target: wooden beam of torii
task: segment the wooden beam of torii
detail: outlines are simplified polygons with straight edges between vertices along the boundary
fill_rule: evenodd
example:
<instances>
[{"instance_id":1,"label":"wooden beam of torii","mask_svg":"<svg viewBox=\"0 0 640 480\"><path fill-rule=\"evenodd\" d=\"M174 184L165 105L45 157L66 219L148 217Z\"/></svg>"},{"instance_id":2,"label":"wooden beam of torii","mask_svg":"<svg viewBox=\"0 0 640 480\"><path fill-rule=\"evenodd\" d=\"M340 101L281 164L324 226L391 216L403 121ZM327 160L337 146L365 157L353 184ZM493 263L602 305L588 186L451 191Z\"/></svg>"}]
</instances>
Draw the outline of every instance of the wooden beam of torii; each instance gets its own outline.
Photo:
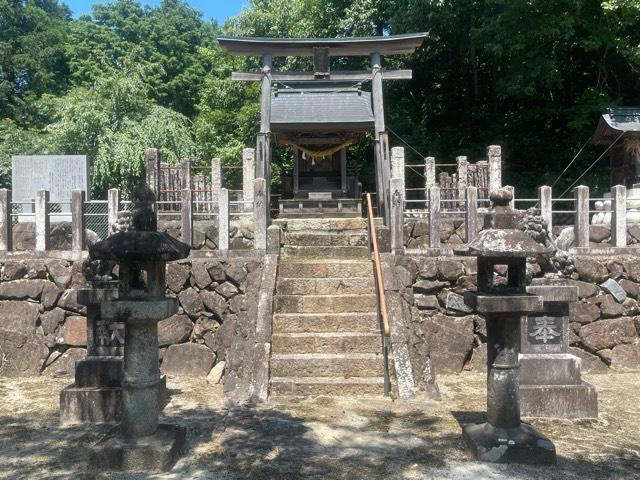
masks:
<instances>
[{"instance_id":1,"label":"wooden beam of torii","mask_svg":"<svg viewBox=\"0 0 640 480\"><path fill-rule=\"evenodd\" d=\"M411 54L423 43L426 33L369 37L302 39L242 37L218 37L219 45L230 54L241 56L260 56L262 60L262 69L260 73L248 72L232 72L232 79L239 81L261 81L261 119L256 151L256 176L265 178L270 185L271 117L271 98L273 82L305 82L312 86L314 81L372 82L372 103L375 126L375 148L376 184L378 211L389 225L389 212L387 206L389 201L390 163L388 137L385 124L382 82L386 80L405 80L413 78L411 70L386 71L382 67L382 55ZM273 58L295 56L313 56L314 72L272 72ZM370 70L360 71L330 71L330 57L370 56Z\"/></svg>"}]
</instances>

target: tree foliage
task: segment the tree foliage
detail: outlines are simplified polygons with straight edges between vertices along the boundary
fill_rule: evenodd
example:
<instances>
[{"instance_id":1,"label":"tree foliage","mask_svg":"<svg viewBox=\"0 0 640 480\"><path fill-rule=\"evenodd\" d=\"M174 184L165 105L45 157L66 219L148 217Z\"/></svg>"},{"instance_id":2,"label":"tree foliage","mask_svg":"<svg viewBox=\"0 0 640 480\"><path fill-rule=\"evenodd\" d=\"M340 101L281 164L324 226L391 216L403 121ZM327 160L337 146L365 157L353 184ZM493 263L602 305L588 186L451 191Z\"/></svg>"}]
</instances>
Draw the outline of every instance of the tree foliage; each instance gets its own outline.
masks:
<instances>
[{"instance_id":1,"label":"tree foliage","mask_svg":"<svg viewBox=\"0 0 640 480\"><path fill-rule=\"evenodd\" d=\"M606 106L640 104L640 4L635 0L569 0L549 1L463 0L448 3L441 0L250 0L250 6L221 26L206 20L184 0L165 0L152 8L134 0L118 0L96 5L91 14L73 20L67 7L56 0L0 0L0 181L6 184L11 153L86 153L91 159L94 188L101 192L112 186L130 186L141 173L143 149L158 145L170 162L189 155L196 162L206 162L216 155L228 164L239 163L242 148L254 145L259 118L259 86L230 81L231 70L258 70L260 59L229 57L214 41L217 34L276 37L331 37L381 35L428 31L429 37L415 55L385 59L388 68L412 68L415 79L407 82L388 82L385 87L386 116L394 144L408 143L410 156L434 155L445 162L458 154L481 158L486 144L503 144L507 181L525 190L553 180L593 132L599 115ZM371 147L366 142L350 150L350 162L361 169L361 177L373 186ZM588 147L558 186L567 186L602 150ZM311 69L310 59L277 59L276 69ZM366 68L367 59L333 58L332 69ZM276 173L289 167L288 152L277 150ZM588 179L592 186L605 186L606 168Z\"/></svg>"}]
</instances>

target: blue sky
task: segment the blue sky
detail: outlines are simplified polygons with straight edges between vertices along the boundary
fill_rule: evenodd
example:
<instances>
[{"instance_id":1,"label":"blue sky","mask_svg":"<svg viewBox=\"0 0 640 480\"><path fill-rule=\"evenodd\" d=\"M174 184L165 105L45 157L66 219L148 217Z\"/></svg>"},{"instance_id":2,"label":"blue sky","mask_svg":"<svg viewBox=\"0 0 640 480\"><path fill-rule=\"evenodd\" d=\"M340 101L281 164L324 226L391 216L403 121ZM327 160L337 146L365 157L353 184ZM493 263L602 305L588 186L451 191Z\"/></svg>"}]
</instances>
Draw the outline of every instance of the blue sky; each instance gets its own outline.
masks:
<instances>
[{"instance_id":1,"label":"blue sky","mask_svg":"<svg viewBox=\"0 0 640 480\"><path fill-rule=\"evenodd\" d=\"M242 7L248 5L248 0L188 0L188 3L193 7L201 11L206 19L216 19L221 23L229 17L237 15L241 11ZM104 3L109 0L62 0L62 3L66 3L72 10L76 17L82 14L91 12L91 4ZM160 0L143 0L140 3L154 5L160 3Z\"/></svg>"}]
</instances>

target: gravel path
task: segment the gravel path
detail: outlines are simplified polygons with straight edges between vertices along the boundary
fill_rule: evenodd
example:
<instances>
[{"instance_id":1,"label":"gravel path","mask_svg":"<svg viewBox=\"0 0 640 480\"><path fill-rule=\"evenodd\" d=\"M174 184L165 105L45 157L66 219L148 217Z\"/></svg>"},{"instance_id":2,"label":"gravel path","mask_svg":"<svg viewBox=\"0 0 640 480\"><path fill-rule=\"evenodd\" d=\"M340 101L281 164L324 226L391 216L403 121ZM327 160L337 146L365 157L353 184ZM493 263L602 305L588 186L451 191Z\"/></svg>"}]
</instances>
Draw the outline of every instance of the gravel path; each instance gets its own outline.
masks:
<instances>
[{"instance_id":1,"label":"gravel path","mask_svg":"<svg viewBox=\"0 0 640 480\"><path fill-rule=\"evenodd\" d=\"M169 379L171 399L163 414L164 420L188 427L189 450L169 475L125 475L96 473L88 470L86 446L97 441L111 429L107 426L60 426L58 420L58 393L70 380L43 378L0 381L0 478L51 479L252 479L432 479L491 480L514 479L640 479L640 373L595 375L586 378L598 387L600 414L599 421L533 421L555 443L560 457L555 467L512 466L484 464L473 461L462 445L459 422L481 421L483 417L485 375L466 373L458 376L440 376L438 380L442 393L442 402L419 400L404 402L381 399L337 399L326 397L300 400L282 399L265 407L224 409L220 400L221 388L209 386L202 381Z\"/></svg>"}]
</instances>

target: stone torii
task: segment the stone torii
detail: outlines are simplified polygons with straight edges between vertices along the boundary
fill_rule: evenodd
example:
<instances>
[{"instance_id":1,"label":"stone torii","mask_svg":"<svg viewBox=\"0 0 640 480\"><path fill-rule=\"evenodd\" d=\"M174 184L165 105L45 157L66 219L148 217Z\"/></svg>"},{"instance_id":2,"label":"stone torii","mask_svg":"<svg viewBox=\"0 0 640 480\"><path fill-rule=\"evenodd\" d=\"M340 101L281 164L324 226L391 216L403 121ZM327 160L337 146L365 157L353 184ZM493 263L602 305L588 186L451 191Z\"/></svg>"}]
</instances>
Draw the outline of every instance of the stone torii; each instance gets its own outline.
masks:
<instances>
[{"instance_id":1,"label":"stone torii","mask_svg":"<svg viewBox=\"0 0 640 480\"><path fill-rule=\"evenodd\" d=\"M217 37L221 47L230 54L238 56L260 56L262 61L262 68L260 72L232 72L232 79L238 81L260 81L262 86L261 91L261 119L256 148L256 177L265 178L269 186L271 175L271 142L272 134L271 115L272 87L275 82L295 82L312 88L322 82L349 82L358 83L368 81L372 82L372 102L374 122L376 185L379 214L388 221L389 183L391 175L388 135L384 117L383 80L407 80L412 78L412 70L398 70L390 71L382 68L382 56L387 55L412 54L422 43L427 33L374 37L322 39L296 38ZM301 56L312 57L314 68L312 72L282 72L272 71L274 57L288 57ZM330 57L348 57L350 56L366 56L370 58L370 69L359 71L330 71Z\"/></svg>"}]
</instances>

